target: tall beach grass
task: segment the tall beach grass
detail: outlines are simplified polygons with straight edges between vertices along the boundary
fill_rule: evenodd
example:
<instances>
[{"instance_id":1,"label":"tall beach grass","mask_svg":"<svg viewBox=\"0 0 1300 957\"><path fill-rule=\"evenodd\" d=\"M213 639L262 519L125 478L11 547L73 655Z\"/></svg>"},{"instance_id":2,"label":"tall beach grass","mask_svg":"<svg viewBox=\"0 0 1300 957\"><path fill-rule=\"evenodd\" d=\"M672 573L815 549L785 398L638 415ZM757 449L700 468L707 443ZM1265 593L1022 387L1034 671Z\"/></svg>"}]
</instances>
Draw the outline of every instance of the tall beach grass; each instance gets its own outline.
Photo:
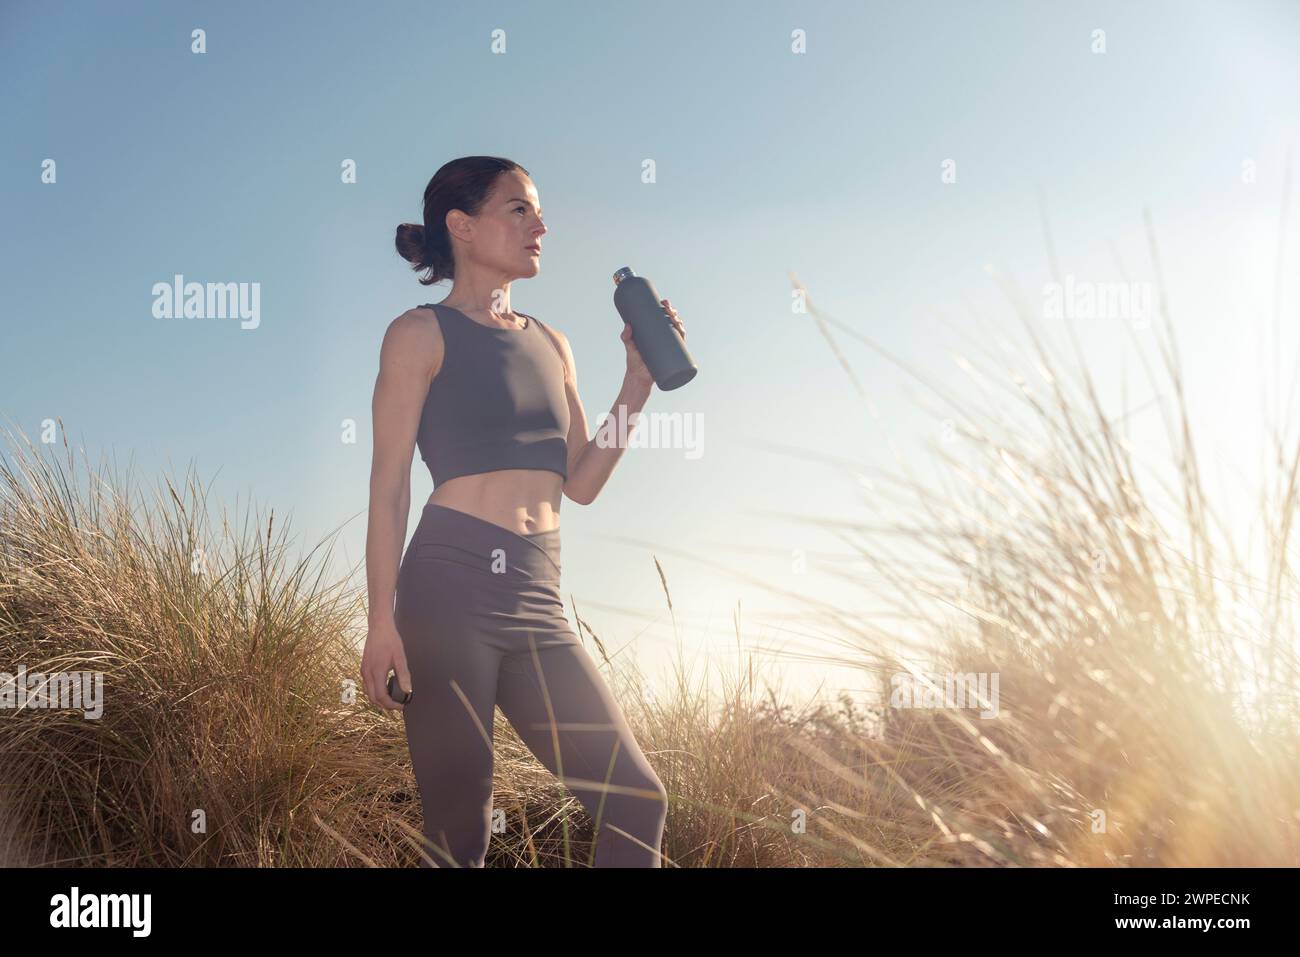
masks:
<instances>
[{"instance_id":1,"label":"tall beach grass","mask_svg":"<svg viewBox=\"0 0 1300 957\"><path fill-rule=\"evenodd\" d=\"M856 648L839 663L858 668L880 689L880 706L792 706L752 659L726 678L722 709L684 667L667 694L648 694L642 675L605 657L605 642L578 616L579 633L604 670L670 796L664 866L967 866L1294 865L1300 862L1300 777L1291 538L1300 447L1280 447L1262 511L1272 517L1269 571L1261 580L1218 543L1184 400L1173 317L1162 313L1154 329L1173 402L1168 421L1180 485L1163 493L1178 511L1162 521L1115 414L1105 410L1086 368L1067 370L1045 345L1030 309L1007 283L1037 381L993 367L982 372L1040 431L1033 444L994 428L998 408L972 409L941 385L931 387L951 407L965 456L951 461L969 489L931 490L909 474L875 476L894 521L874 528L857 545L908 622L895 632L869 621L844 626ZM420 811L400 716L373 708L358 681L365 596L324 578L323 546L294 559L287 530L274 514L212 525L200 482L164 480L146 503L127 479L78 471L75 454L12 434L0 468L0 672L102 671L105 699L100 719L65 710L0 710L0 864L120 866L411 866L419 861ZM586 866L591 825L570 793L536 762L498 713L495 806L506 812L488 861L493 866ZM997 675L997 709L895 705L899 675L924 688L936 675ZM812 316L852 374L826 317ZM924 564L894 556L896 540L925 555ZM1249 629L1231 615L1244 602L1257 612ZM906 652L907 639L921 636L925 651Z\"/></svg>"}]
</instances>

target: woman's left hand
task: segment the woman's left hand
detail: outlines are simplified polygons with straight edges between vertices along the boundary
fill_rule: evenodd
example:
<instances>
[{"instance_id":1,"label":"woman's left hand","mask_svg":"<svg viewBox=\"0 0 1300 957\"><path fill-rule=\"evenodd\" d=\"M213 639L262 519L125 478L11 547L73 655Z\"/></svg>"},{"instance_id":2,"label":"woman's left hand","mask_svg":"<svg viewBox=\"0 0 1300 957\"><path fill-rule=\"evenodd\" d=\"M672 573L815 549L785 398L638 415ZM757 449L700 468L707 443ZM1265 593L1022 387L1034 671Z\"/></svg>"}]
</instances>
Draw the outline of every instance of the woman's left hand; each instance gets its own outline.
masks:
<instances>
[{"instance_id":1,"label":"woman's left hand","mask_svg":"<svg viewBox=\"0 0 1300 957\"><path fill-rule=\"evenodd\" d=\"M625 321L621 338L625 344L627 352L627 370L625 378L638 384L648 386L653 385L653 378L643 360L633 338L631 326ZM686 334L684 324L668 299L662 299L661 303L679 334L684 338Z\"/></svg>"}]
</instances>

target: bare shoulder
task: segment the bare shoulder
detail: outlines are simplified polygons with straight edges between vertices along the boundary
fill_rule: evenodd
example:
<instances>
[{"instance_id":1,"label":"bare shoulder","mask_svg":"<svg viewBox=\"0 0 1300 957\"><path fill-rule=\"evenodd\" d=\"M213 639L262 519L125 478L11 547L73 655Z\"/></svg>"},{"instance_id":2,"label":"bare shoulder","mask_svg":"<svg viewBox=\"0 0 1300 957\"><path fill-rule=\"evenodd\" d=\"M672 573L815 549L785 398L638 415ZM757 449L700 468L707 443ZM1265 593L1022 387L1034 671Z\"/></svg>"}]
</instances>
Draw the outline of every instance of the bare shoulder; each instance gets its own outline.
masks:
<instances>
[{"instance_id":1,"label":"bare shoulder","mask_svg":"<svg viewBox=\"0 0 1300 957\"><path fill-rule=\"evenodd\" d=\"M396 363L403 366L414 364L435 374L444 354L444 343L440 326L435 313L431 308L416 307L407 310L390 322L385 332L381 348L381 363Z\"/></svg>"}]
</instances>

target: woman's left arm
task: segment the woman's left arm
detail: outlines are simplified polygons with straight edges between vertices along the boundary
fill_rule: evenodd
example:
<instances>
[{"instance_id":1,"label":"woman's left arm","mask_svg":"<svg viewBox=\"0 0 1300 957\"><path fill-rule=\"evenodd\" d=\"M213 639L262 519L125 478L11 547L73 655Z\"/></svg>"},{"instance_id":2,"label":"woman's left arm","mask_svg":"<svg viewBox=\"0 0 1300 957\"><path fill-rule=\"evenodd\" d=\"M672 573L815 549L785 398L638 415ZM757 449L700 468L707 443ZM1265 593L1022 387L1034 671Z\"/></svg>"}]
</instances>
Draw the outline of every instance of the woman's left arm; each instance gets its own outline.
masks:
<instances>
[{"instance_id":1,"label":"woman's left arm","mask_svg":"<svg viewBox=\"0 0 1300 957\"><path fill-rule=\"evenodd\" d=\"M570 428L568 438L568 476L562 490L570 499L584 505L593 502L611 475L626 448L621 441L603 445L594 438L589 439L587 421L577 386L576 365L567 338L556 330L566 366L566 394L570 412ZM620 407L629 434L634 430L638 413L642 410L654 385L653 378L640 355L631 334L631 327L625 322L621 337L627 351L627 368L621 389L609 413L614 423L620 422ZM681 335L685 336L684 324L666 298L662 302Z\"/></svg>"}]
</instances>

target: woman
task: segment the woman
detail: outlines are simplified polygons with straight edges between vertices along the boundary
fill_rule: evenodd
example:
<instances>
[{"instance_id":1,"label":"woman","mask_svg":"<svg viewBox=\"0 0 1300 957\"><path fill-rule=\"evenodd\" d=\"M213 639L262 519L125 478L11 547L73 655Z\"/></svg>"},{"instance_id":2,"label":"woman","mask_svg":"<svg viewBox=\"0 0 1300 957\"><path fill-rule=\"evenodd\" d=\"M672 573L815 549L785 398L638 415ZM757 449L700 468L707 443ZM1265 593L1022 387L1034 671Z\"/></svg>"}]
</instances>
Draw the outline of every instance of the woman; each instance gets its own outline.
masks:
<instances>
[{"instance_id":1,"label":"woman","mask_svg":"<svg viewBox=\"0 0 1300 957\"><path fill-rule=\"evenodd\" d=\"M492 824L493 710L497 704L536 757L574 792L597 825L594 865L658 867L667 793L637 743L617 703L566 619L560 593L560 498L590 505L607 481L624 450L590 441L567 337L511 306L511 282L537 275L544 226L537 192L526 170L505 158L474 156L448 162L431 179L424 194L424 224L398 226L397 250L420 271L425 286L452 277L454 285L443 302L410 309L390 324L383 341L373 402L374 444L366 557L371 613L361 668L367 695L385 709L401 707L423 808L427 866L484 866ZM624 322L627 369L613 410L641 411L654 383ZM403 557L402 544L409 509L411 461L417 444L436 485ZM386 693L390 669L409 699L403 706ZM666 299L664 307L682 336L686 330Z\"/></svg>"}]
</instances>

